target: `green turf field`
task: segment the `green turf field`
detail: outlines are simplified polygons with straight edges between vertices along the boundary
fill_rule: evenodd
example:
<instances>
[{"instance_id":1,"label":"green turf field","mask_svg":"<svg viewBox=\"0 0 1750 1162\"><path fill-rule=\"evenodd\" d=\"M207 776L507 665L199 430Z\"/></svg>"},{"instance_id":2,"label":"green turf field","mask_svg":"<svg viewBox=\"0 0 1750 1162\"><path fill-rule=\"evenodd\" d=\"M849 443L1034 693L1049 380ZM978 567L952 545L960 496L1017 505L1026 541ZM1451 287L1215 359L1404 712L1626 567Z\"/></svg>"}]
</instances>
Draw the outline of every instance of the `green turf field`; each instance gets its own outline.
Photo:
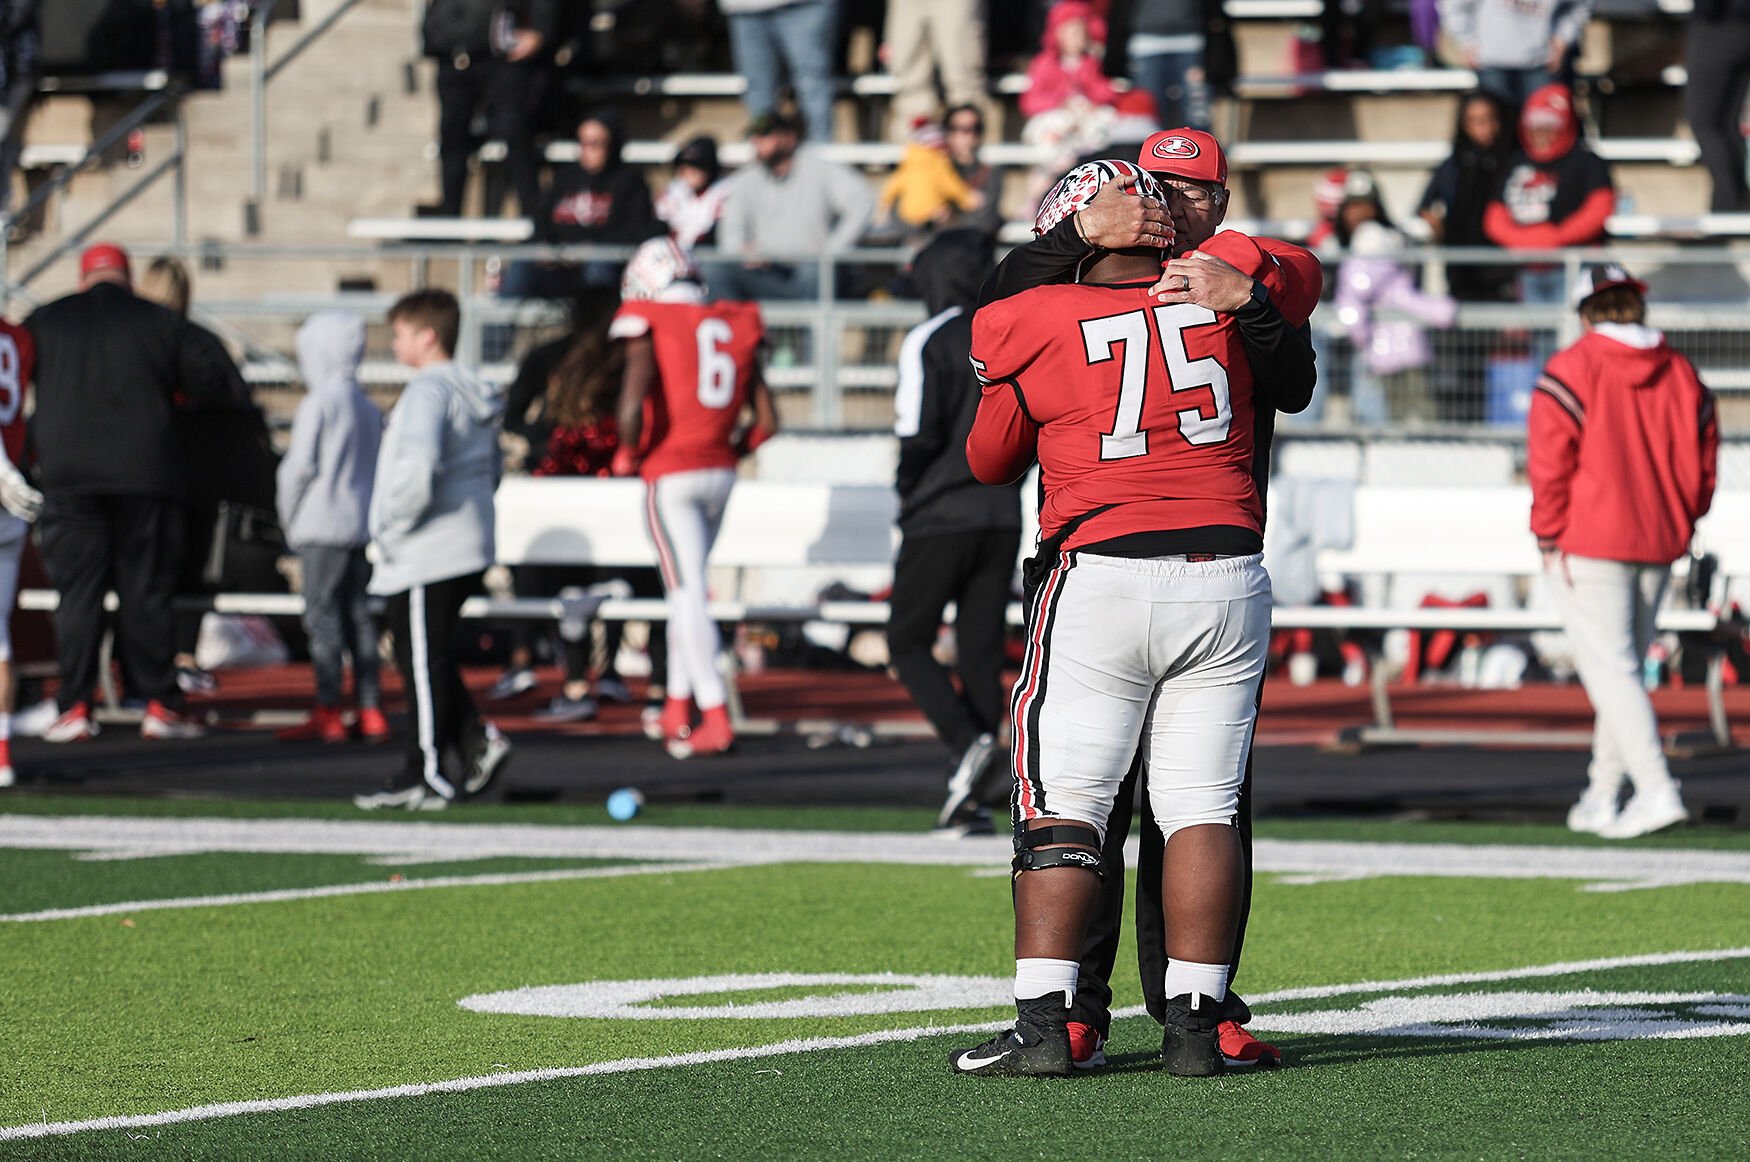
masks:
<instances>
[{"instance_id":1,"label":"green turf field","mask_svg":"<svg viewBox=\"0 0 1750 1162\"><path fill-rule=\"evenodd\" d=\"M1627 1156L1659 1149L1696 1157L1744 1157L1750 1145L1750 833L1701 828L1631 844L1570 843L1558 828L1332 822L1261 825L1256 898L1240 989L1255 1005L1255 1032L1284 1048L1288 1069L1191 1081L1156 1071L1157 1026L1134 1013L1115 1023L1110 1069L1060 1082L951 1077L945 1058L1003 1018L1012 960L1004 842L943 842L921 834L925 813L675 807L617 827L594 809L526 807L392 820L285 804L216 804L17 797L0 808L0 1156L27 1158L940 1158L1260 1156ZM1129 946L1118 960L1119 1004L1140 1002Z\"/></svg>"}]
</instances>

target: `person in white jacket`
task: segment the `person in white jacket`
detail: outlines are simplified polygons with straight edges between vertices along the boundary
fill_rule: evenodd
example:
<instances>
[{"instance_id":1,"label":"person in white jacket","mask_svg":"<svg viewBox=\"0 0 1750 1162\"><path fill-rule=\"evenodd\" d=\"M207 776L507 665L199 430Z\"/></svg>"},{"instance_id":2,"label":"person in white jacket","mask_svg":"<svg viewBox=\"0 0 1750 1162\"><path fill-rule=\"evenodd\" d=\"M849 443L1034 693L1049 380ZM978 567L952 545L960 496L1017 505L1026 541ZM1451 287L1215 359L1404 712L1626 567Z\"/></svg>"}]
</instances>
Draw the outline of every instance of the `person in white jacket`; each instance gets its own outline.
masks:
<instances>
[{"instance_id":1,"label":"person in white jacket","mask_svg":"<svg viewBox=\"0 0 1750 1162\"><path fill-rule=\"evenodd\" d=\"M370 539L367 520L383 425L382 413L358 385L356 373L365 351L365 323L349 312L329 311L312 316L297 333L297 351L306 389L293 423L291 443L277 470L276 508L288 542L299 556L305 609L303 617L315 679L315 705L308 721L278 733L279 740L339 743L349 738L340 706L346 654L351 653L359 735L369 741L385 741L390 730L381 710L376 626L366 593L371 569L364 550Z\"/></svg>"},{"instance_id":2,"label":"person in white jacket","mask_svg":"<svg viewBox=\"0 0 1750 1162\"><path fill-rule=\"evenodd\" d=\"M502 391L462 369L452 360L460 323L459 304L446 290L420 290L403 297L390 310L396 358L416 371L388 420L379 453L368 519L377 560L369 591L385 597L397 664L408 690L410 724L405 763L378 792L354 797L359 808L437 809L486 790L507 761L512 747L492 723L481 720L461 676L453 641L464 599L479 590L484 572L494 559L494 493L501 471L499 439L504 407ZM460 779L444 767L445 753L454 750L464 764Z\"/></svg>"}]
</instances>

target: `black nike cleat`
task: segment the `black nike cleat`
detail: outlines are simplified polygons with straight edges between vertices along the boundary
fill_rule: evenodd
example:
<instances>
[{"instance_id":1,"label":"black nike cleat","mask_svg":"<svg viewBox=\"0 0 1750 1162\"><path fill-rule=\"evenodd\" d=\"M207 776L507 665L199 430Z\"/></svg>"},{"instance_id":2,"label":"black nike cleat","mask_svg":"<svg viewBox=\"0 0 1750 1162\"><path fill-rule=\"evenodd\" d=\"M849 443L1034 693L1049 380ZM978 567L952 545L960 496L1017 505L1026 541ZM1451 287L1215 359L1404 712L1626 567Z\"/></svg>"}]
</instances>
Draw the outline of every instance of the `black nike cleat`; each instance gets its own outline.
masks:
<instances>
[{"instance_id":1,"label":"black nike cleat","mask_svg":"<svg viewBox=\"0 0 1750 1162\"><path fill-rule=\"evenodd\" d=\"M950 1055L951 1071L958 1074L1017 1076L1064 1077L1074 1073L1066 1019L1067 1011L1055 997L1043 1002L1037 1001L1022 1002L1015 1026L975 1047L956 1051Z\"/></svg>"},{"instance_id":2,"label":"black nike cleat","mask_svg":"<svg viewBox=\"0 0 1750 1162\"><path fill-rule=\"evenodd\" d=\"M1219 1005L1206 996L1187 994L1169 999L1166 1003L1164 1029L1161 1057L1167 1072L1177 1076L1196 1077L1216 1076L1225 1072L1226 1066L1219 1042L1219 1025L1222 1019Z\"/></svg>"}]
</instances>

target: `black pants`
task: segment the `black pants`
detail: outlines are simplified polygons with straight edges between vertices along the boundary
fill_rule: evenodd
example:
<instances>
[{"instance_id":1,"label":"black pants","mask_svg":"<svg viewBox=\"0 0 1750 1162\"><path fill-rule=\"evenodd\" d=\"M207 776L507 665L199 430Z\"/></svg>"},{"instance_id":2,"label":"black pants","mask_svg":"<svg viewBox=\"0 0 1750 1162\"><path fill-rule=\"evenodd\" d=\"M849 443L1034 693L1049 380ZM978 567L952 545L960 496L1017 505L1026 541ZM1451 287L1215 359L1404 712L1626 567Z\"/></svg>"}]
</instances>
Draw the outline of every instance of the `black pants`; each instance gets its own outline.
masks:
<instances>
[{"instance_id":1,"label":"black pants","mask_svg":"<svg viewBox=\"0 0 1750 1162\"><path fill-rule=\"evenodd\" d=\"M1108 819L1106 839L1102 855L1105 871L1099 899L1085 935L1076 997L1069 1019L1093 1025L1104 1033L1110 1031L1111 981L1120 940L1125 893L1124 848L1141 780L1140 757L1127 773ZM1155 1020L1165 1022L1166 933L1161 880L1165 844L1146 793L1141 795L1141 828L1137 876L1135 920L1138 964L1145 1005ZM1237 976L1251 901L1253 860L1251 796L1252 759L1250 751L1238 799L1236 825L1241 840L1244 871L1238 922L1230 966L1230 981ZM1249 1014L1231 987L1222 1006L1224 1019L1241 1019Z\"/></svg>"},{"instance_id":2,"label":"black pants","mask_svg":"<svg viewBox=\"0 0 1750 1162\"><path fill-rule=\"evenodd\" d=\"M61 709L92 701L104 623L103 599L112 586L120 602L116 633L119 652L126 657L130 696L175 703L173 598L183 535L183 505L161 497L56 493L48 495L40 521L41 546L46 572L61 595L55 621Z\"/></svg>"},{"instance_id":3,"label":"black pants","mask_svg":"<svg viewBox=\"0 0 1750 1162\"><path fill-rule=\"evenodd\" d=\"M1746 146L1738 124L1750 83L1750 22L1691 20L1688 36L1685 112L1700 150L1700 156L1712 179L1711 209L1715 212L1736 212L1746 209Z\"/></svg>"},{"instance_id":4,"label":"black pants","mask_svg":"<svg viewBox=\"0 0 1750 1162\"><path fill-rule=\"evenodd\" d=\"M956 753L963 752L980 733L995 733L1004 715L1001 679L1006 612L1019 544L1019 530L986 530L963 533L904 537L896 562L887 633L891 662L899 679L941 739ZM931 657L946 604L956 602L957 672L962 688L957 692L948 671Z\"/></svg>"},{"instance_id":5,"label":"black pants","mask_svg":"<svg viewBox=\"0 0 1750 1162\"><path fill-rule=\"evenodd\" d=\"M450 59L440 61L436 87L440 109L439 139L443 214L454 217L462 213L469 159L477 143L473 130L474 113L485 105L488 135L505 143L512 184L523 216L534 217L540 200L538 159L534 143L533 118L543 75L536 64L486 58L473 60L463 69Z\"/></svg>"},{"instance_id":6,"label":"black pants","mask_svg":"<svg viewBox=\"0 0 1750 1162\"><path fill-rule=\"evenodd\" d=\"M481 589L481 572L424 585L389 597L386 614L393 637L394 654L406 688L409 716L406 762L407 782L423 780L431 789L449 798L460 795L458 767L443 768L444 753L452 749L463 759L479 750L484 734L474 703L462 680L455 642L462 603Z\"/></svg>"}]
</instances>

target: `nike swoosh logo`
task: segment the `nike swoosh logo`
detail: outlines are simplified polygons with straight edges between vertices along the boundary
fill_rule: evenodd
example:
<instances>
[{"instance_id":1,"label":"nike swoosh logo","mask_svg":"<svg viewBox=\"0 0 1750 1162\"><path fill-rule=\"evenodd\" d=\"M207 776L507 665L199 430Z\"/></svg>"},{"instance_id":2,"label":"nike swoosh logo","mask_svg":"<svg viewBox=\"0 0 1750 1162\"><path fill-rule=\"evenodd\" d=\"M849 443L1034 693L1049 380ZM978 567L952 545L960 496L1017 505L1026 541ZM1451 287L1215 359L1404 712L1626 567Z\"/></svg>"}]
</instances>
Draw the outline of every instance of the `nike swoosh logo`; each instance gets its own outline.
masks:
<instances>
[{"instance_id":1,"label":"nike swoosh logo","mask_svg":"<svg viewBox=\"0 0 1750 1162\"><path fill-rule=\"evenodd\" d=\"M994 1056L982 1058L976 1057L971 1052L963 1054L959 1059L958 1064L962 1069L971 1070L976 1070L1005 1059L1010 1055L1009 1051L1005 1051Z\"/></svg>"}]
</instances>

